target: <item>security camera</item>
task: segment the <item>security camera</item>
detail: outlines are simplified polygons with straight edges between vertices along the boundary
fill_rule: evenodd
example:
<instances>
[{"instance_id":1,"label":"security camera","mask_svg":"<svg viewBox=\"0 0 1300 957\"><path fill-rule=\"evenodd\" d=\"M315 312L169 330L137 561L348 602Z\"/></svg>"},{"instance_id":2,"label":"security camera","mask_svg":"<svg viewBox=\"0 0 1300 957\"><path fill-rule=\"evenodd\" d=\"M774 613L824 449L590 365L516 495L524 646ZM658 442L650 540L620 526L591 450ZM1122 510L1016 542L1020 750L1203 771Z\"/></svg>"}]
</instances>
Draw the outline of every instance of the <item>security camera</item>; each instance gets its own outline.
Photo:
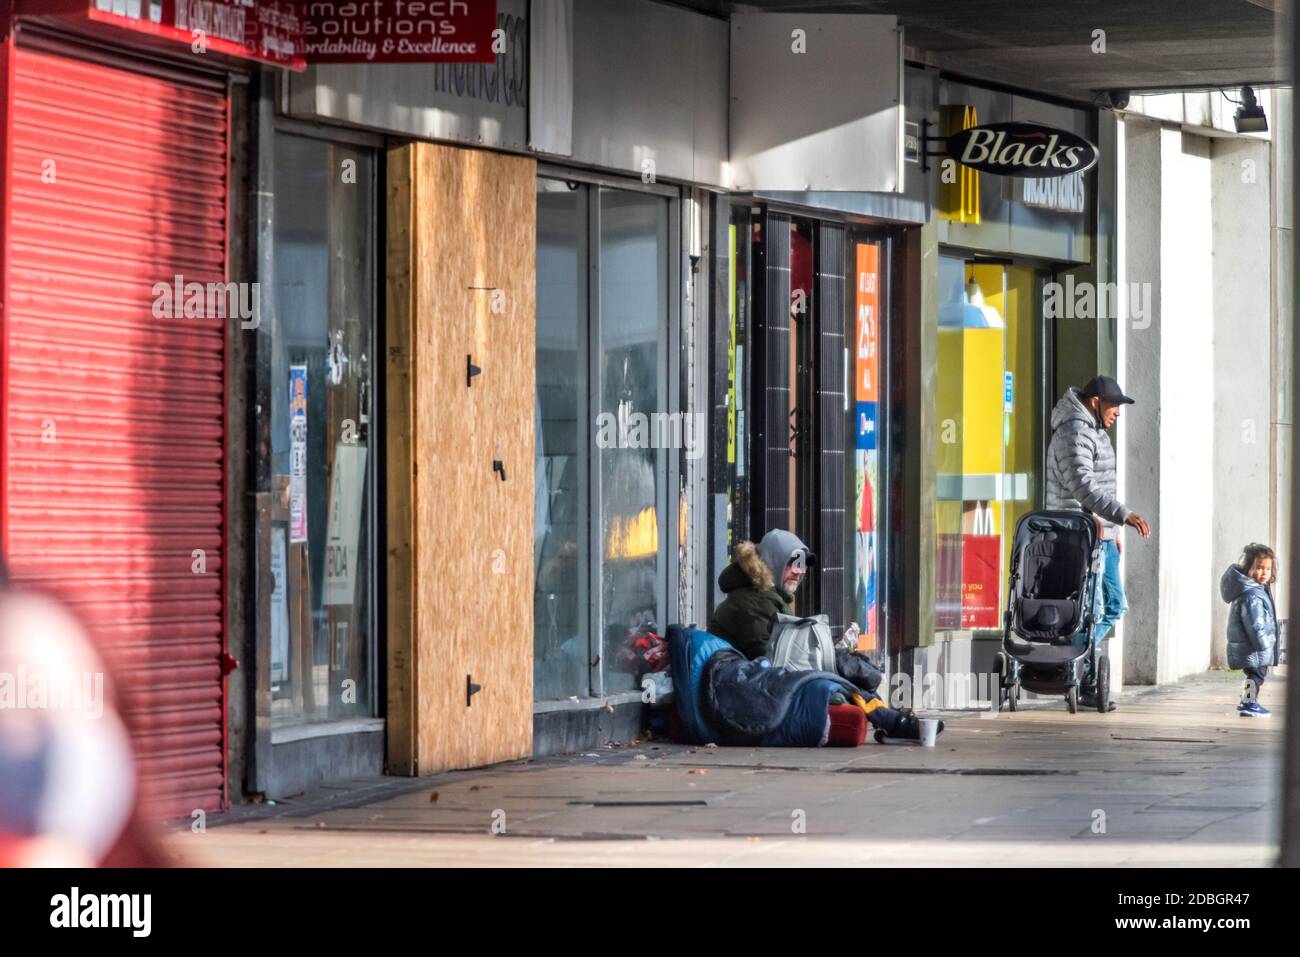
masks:
<instances>
[{"instance_id":1,"label":"security camera","mask_svg":"<svg viewBox=\"0 0 1300 957\"><path fill-rule=\"evenodd\" d=\"M1110 108L1117 110L1122 110L1126 109L1130 101L1130 93L1128 90L1116 89L1105 91L1105 99Z\"/></svg>"},{"instance_id":2,"label":"security camera","mask_svg":"<svg viewBox=\"0 0 1300 957\"><path fill-rule=\"evenodd\" d=\"M1255 91L1249 86L1242 86L1241 91L1242 99L1239 103L1234 119L1236 129L1238 133L1255 132L1268 132L1268 126L1264 108L1258 103Z\"/></svg>"}]
</instances>

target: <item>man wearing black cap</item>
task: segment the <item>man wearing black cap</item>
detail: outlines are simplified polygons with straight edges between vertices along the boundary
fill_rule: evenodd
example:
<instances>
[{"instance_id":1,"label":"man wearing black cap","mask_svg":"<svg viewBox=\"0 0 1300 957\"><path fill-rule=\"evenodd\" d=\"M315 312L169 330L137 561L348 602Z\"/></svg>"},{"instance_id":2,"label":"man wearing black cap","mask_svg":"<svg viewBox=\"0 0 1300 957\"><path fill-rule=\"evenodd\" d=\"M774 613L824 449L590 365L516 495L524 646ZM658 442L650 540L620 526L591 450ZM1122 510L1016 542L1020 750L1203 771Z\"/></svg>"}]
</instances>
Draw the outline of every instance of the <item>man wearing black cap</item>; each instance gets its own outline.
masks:
<instances>
[{"instance_id":1,"label":"man wearing black cap","mask_svg":"<svg viewBox=\"0 0 1300 957\"><path fill-rule=\"evenodd\" d=\"M1144 539L1150 536L1149 523L1117 499L1116 456L1107 431L1119 419L1121 406L1135 401L1123 393L1118 383L1110 377L1096 376L1082 388L1070 387L1054 408L1051 419L1053 433L1047 457L1046 505L1048 509L1084 510L1095 516L1102 528L1104 567L1102 582L1102 612L1094 630L1100 642L1104 640L1127 608L1119 572L1120 532L1123 525L1134 527ZM1086 692L1083 698L1086 705L1095 706Z\"/></svg>"}]
</instances>

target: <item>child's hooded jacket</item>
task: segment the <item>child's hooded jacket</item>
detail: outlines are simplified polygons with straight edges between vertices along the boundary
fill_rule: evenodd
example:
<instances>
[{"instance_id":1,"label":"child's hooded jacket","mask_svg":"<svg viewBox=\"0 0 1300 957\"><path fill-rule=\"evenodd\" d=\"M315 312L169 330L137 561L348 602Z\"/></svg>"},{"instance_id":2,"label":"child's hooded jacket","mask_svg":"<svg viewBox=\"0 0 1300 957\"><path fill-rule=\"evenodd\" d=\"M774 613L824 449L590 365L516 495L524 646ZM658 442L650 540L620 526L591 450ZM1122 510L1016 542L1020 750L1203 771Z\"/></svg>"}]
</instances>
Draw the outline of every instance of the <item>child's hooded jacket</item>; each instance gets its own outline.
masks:
<instances>
[{"instance_id":1,"label":"child's hooded jacket","mask_svg":"<svg viewBox=\"0 0 1300 957\"><path fill-rule=\"evenodd\" d=\"M1270 589L1247 576L1234 564L1228 567L1221 579L1220 587L1223 600L1231 604L1227 629L1227 655L1229 667L1234 669L1267 667L1278 664L1278 647L1276 610Z\"/></svg>"}]
</instances>

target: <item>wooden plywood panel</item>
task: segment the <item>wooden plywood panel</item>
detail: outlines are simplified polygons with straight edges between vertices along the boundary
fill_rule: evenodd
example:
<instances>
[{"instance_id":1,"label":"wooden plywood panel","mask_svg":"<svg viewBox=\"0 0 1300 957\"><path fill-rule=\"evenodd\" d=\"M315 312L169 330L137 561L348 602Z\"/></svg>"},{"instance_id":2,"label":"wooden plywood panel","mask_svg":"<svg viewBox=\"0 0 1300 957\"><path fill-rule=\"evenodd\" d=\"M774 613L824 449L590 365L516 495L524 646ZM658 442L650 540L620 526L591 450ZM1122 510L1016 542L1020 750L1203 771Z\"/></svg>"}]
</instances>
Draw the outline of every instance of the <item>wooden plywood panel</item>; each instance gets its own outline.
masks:
<instances>
[{"instance_id":1,"label":"wooden plywood panel","mask_svg":"<svg viewBox=\"0 0 1300 957\"><path fill-rule=\"evenodd\" d=\"M413 147L407 146L389 151L387 179L388 227L386 266L386 401L385 414L387 462L387 769L390 774L414 774L418 772L415 731L417 704L415 696L417 658L414 653L413 557L414 529L413 517L414 479L411 438L416 429L412 388L411 322L413 311L411 273Z\"/></svg>"},{"instance_id":2,"label":"wooden plywood panel","mask_svg":"<svg viewBox=\"0 0 1300 957\"><path fill-rule=\"evenodd\" d=\"M480 765L532 754L532 573L535 368L535 163L531 159L418 143L398 151L409 158L409 219L398 210L397 222L409 223L409 313L410 433L410 620L412 665L405 674L414 724L415 765L419 773ZM466 386L467 356L483 371ZM482 687L467 707L467 679ZM494 460L502 461L505 479L492 469Z\"/></svg>"}]
</instances>

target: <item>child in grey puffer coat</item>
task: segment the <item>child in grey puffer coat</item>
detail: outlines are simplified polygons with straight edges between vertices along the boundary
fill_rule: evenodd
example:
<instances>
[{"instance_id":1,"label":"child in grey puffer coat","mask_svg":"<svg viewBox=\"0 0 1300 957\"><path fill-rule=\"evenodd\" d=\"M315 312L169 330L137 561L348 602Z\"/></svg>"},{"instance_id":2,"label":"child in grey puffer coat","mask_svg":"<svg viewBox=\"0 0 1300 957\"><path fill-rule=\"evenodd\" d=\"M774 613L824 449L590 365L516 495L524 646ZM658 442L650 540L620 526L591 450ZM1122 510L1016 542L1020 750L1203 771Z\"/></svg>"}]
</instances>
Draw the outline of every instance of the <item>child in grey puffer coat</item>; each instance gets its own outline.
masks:
<instances>
[{"instance_id":1,"label":"child in grey puffer coat","mask_svg":"<svg viewBox=\"0 0 1300 957\"><path fill-rule=\"evenodd\" d=\"M1267 717L1271 712L1258 703L1259 694L1270 667L1278 664L1279 647L1276 610L1271 588L1276 579L1276 559L1272 550L1266 546L1253 543L1244 548L1242 562L1228 567L1221 579L1220 587L1223 600L1231 604L1227 629L1227 655L1229 668L1243 669L1246 678L1238 711L1242 717Z\"/></svg>"}]
</instances>

